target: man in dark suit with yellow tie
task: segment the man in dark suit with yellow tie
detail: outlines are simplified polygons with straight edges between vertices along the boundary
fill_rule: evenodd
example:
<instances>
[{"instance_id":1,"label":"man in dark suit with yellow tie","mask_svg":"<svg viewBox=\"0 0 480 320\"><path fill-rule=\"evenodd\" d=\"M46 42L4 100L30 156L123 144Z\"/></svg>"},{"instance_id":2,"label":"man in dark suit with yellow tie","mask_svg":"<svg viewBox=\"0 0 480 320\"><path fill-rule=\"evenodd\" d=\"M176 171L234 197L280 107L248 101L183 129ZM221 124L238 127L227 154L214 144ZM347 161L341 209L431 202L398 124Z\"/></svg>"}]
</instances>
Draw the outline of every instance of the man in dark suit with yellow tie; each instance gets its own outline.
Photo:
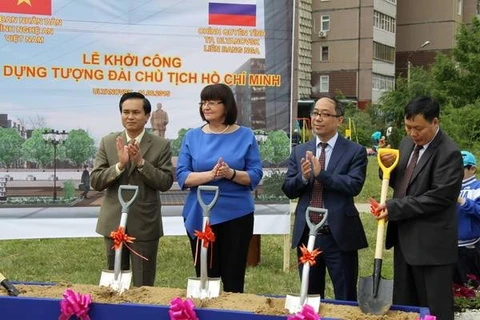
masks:
<instances>
[{"instance_id":1,"label":"man in dark suit with yellow tie","mask_svg":"<svg viewBox=\"0 0 480 320\"><path fill-rule=\"evenodd\" d=\"M120 100L119 107L124 131L110 134L102 138L91 175L91 186L98 191L104 191L104 195L97 224L96 231L105 237L108 269L113 270L114 258L113 242L110 236L111 232L117 230L120 222L121 208L118 197L118 190L120 185L135 185L139 187L137 198L130 208L125 233L136 239L129 245L134 251L149 260L143 259L137 255L132 253L124 247L122 251L122 270L128 270L132 260L133 286L153 286L155 280L156 262L159 240L163 233L160 196L159 191L168 191L173 183L173 166L171 160L172 156L169 143L163 138L146 132L145 127L151 113L151 104L141 93L131 92L123 95ZM126 194L124 199L128 201L132 195Z\"/></svg>"},{"instance_id":2,"label":"man in dark suit with yellow tie","mask_svg":"<svg viewBox=\"0 0 480 320\"><path fill-rule=\"evenodd\" d=\"M386 205L380 205L378 210L384 210L376 219L387 218L388 222L386 242L387 249L394 246L394 285L393 304L429 307L431 314L442 320L454 320L452 288L453 268L457 258L457 227L456 204L463 177L463 165L461 153L454 142L439 128L440 107L437 101L429 97L417 97L407 104L404 111L405 128L407 135L400 144L400 157L398 165L391 173L390 186L394 188L393 199L386 201ZM390 167L396 158L393 154L385 153L380 160L386 167Z\"/></svg>"},{"instance_id":3,"label":"man in dark suit with yellow tie","mask_svg":"<svg viewBox=\"0 0 480 320\"><path fill-rule=\"evenodd\" d=\"M308 206L328 208L327 225L321 228L315 242L315 247L323 252L316 257L316 263L310 267L308 294L320 294L323 299L325 295L325 278L327 268L334 287L335 299L356 301L357 295L358 265L358 250L368 246L364 230L357 210L354 204L354 197L360 193L366 177L367 155L366 148L341 136L337 131L343 120L344 106L337 99L325 97L318 100L311 112L312 130L315 134L315 138L306 143L297 145L293 150L288 160L288 168L282 189L286 196L291 199L298 198L292 238L292 248L297 248L297 257L303 256L300 247L307 244L309 228L306 223L305 212ZM303 265L299 267L301 276Z\"/></svg>"}]
</instances>

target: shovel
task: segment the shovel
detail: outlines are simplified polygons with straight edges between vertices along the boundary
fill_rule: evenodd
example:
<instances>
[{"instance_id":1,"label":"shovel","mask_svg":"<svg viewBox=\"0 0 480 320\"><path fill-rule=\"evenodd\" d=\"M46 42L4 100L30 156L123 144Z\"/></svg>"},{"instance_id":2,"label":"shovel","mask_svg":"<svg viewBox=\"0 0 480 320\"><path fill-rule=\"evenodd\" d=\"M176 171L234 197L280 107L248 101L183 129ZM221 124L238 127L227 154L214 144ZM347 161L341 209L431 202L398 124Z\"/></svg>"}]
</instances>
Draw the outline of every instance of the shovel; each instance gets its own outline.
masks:
<instances>
[{"instance_id":1,"label":"shovel","mask_svg":"<svg viewBox=\"0 0 480 320\"><path fill-rule=\"evenodd\" d=\"M6 289L9 296L18 296L20 293L18 289L1 273L0 274L0 285Z\"/></svg>"},{"instance_id":2,"label":"shovel","mask_svg":"<svg viewBox=\"0 0 480 320\"><path fill-rule=\"evenodd\" d=\"M286 295L285 308L289 310L290 313L296 313L300 311L302 307L306 304L310 305L317 313L320 305L320 295L308 295L309 277L310 265L307 261L303 266L301 285L300 296L290 295ZM310 253L314 250L315 241L318 230L323 226L327 219L328 214L328 210L323 208L307 207L306 212L306 221L309 228L309 235L307 248Z\"/></svg>"},{"instance_id":3,"label":"shovel","mask_svg":"<svg viewBox=\"0 0 480 320\"><path fill-rule=\"evenodd\" d=\"M115 250L114 270L104 270L101 275L100 282L100 286L110 287L112 290L116 291L121 294L124 291L130 288L132 274L130 270L126 271L121 271L121 266L123 243L121 243ZM122 207L122 210L119 227L125 229L128 216L129 207L135 200L137 196L138 192L138 186L128 185L120 185L118 191L118 198L120 203ZM135 192L132 197L128 202L125 202L123 198L123 190L127 190Z\"/></svg>"},{"instance_id":4,"label":"shovel","mask_svg":"<svg viewBox=\"0 0 480 320\"><path fill-rule=\"evenodd\" d=\"M362 312L377 315L384 315L390 308L392 304L393 292L393 280L388 280L381 277L381 273L384 239L385 219L381 219L377 221L377 231L375 252L374 261L374 269L373 276L360 278L358 290L358 303ZM390 173L395 168L398 163L399 157L399 150L393 149L381 148L378 150L377 159L378 163L383 172L383 176L380 200L380 204L384 204L386 200L389 185ZM389 167L385 167L381 161L381 155L385 153L392 153L396 155L396 161Z\"/></svg>"},{"instance_id":5,"label":"shovel","mask_svg":"<svg viewBox=\"0 0 480 320\"><path fill-rule=\"evenodd\" d=\"M200 278L189 278L187 285L187 297L197 298L201 299L218 297L220 292L220 278L208 278L207 261L207 256L208 248L203 245L204 241L202 239L200 255ZM202 231L205 232L205 227L209 221L210 211L215 204L218 198L219 192L218 186L212 186L200 185L197 190L197 198L203 212L203 227ZM212 200L208 205L203 202L202 195L202 191L216 192Z\"/></svg>"}]
</instances>

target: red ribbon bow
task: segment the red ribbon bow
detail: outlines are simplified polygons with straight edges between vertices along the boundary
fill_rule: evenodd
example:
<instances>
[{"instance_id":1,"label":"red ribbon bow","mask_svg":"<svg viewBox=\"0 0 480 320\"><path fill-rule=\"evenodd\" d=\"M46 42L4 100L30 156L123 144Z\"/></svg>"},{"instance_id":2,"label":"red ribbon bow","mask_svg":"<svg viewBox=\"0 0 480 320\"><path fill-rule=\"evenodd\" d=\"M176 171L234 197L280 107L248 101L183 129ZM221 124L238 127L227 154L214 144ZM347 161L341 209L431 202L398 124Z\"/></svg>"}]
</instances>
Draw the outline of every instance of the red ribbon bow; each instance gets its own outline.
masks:
<instances>
[{"instance_id":1,"label":"red ribbon bow","mask_svg":"<svg viewBox=\"0 0 480 320\"><path fill-rule=\"evenodd\" d=\"M170 308L169 312L170 320L199 320L194 310L195 306L191 299L186 299L184 302L180 297L176 297L170 301Z\"/></svg>"},{"instance_id":2,"label":"red ribbon bow","mask_svg":"<svg viewBox=\"0 0 480 320\"><path fill-rule=\"evenodd\" d=\"M125 233L125 228L123 227L119 227L116 231L112 231L110 235L113 241L113 245L111 248L115 250L121 248L119 247L123 244L133 253L143 259L147 261L148 261L148 259L138 253L130 247L129 247L127 243L133 243L133 241L137 238L128 236L129 235Z\"/></svg>"},{"instance_id":3,"label":"red ribbon bow","mask_svg":"<svg viewBox=\"0 0 480 320\"><path fill-rule=\"evenodd\" d=\"M207 221L205 225L205 231L203 232L196 230L195 230L194 234L197 238L196 251L198 254L198 249L199 241L203 241L202 242L203 247L208 248L211 242L212 248L213 250L213 244L215 241L215 235L208 221ZM210 267L212 266L213 260L213 253L210 257ZM197 263L197 254L195 257L194 265L198 264Z\"/></svg>"},{"instance_id":4,"label":"red ribbon bow","mask_svg":"<svg viewBox=\"0 0 480 320\"><path fill-rule=\"evenodd\" d=\"M69 320L71 316L75 316L79 320L91 320L88 314L90 306L92 302L91 296L88 294L83 295L79 293L77 293L70 289L67 289L63 295L64 299L60 303L60 309L61 313L58 320Z\"/></svg>"},{"instance_id":5,"label":"red ribbon bow","mask_svg":"<svg viewBox=\"0 0 480 320\"><path fill-rule=\"evenodd\" d=\"M198 239L203 241L202 244L205 248L208 248L209 244L215 242L215 234L214 234L210 225L208 221L205 226L205 231L203 232L197 230L196 229L194 234Z\"/></svg>"},{"instance_id":6,"label":"red ribbon bow","mask_svg":"<svg viewBox=\"0 0 480 320\"><path fill-rule=\"evenodd\" d=\"M305 246L303 243L302 246L300 248L302 255L299 260L299 264L301 263L303 264L308 263L312 266L315 265L316 261L315 260L318 255L322 252L318 248L313 250L314 251L309 251Z\"/></svg>"},{"instance_id":7,"label":"red ribbon bow","mask_svg":"<svg viewBox=\"0 0 480 320\"><path fill-rule=\"evenodd\" d=\"M375 216L379 216L381 212L381 211L378 210L379 203L373 198L371 198L369 199L370 207L370 212Z\"/></svg>"},{"instance_id":8,"label":"red ribbon bow","mask_svg":"<svg viewBox=\"0 0 480 320\"><path fill-rule=\"evenodd\" d=\"M113 240L113 244L112 249L116 249L120 248L121 245L125 243L133 243L133 241L137 238L128 236L125 232L125 228L121 227L119 227L116 231L112 231L110 235L110 236Z\"/></svg>"},{"instance_id":9,"label":"red ribbon bow","mask_svg":"<svg viewBox=\"0 0 480 320\"><path fill-rule=\"evenodd\" d=\"M313 309L313 307L307 304L305 304L302 308L302 310L294 315L288 317L287 320L317 320L321 319L317 312Z\"/></svg>"}]
</instances>

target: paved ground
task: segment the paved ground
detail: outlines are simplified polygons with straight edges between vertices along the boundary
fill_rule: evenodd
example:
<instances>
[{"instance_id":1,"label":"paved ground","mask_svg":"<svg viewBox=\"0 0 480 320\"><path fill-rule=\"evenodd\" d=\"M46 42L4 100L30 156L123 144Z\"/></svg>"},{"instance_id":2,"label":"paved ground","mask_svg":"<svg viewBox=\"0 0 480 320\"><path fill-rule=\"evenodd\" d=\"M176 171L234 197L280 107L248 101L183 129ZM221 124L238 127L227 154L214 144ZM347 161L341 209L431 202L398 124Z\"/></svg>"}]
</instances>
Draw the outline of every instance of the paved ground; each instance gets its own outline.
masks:
<instances>
[{"instance_id":1,"label":"paved ground","mask_svg":"<svg viewBox=\"0 0 480 320\"><path fill-rule=\"evenodd\" d=\"M53 187L32 187L30 188L8 188L7 196L11 197L32 196L53 196ZM175 190L171 190L169 191L160 193L161 200L163 205L183 205L186 197L187 191ZM86 206L91 205L100 207L103 193L96 191L90 191L88 194L88 198L79 202L74 206ZM63 190L57 188L57 197L63 197ZM77 190L77 195L80 196L81 192Z\"/></svg>"},{"instance_id":2,"label":"paved ground","mask_svg":"<svg viewBox=\"0 0 480 320\"><path fill-rule=\"evenodd\" d=\"M44 180L28 181L16 180L7 182L7 196L15 197L18 196L53 196L53 181ZM162 205L169 206L183 205L188 191L182 191L175 181L169 191L160 193ZM86 206L100 206L101 204L103 192L100 192L91 190L88 194L88 198L78 202L75 206L79 207ZM356 206L360 212L369 212L369 204L363 203L357 203ZM59 186L64 186L62 181L57 181L57 197L63 197L63 189ZM260 194L262 191L262 187L257 190ZM77 195L80 196L81 191L77 190ZM79 181L73 184L78 185Z\"/></svg>"}]
</instances>

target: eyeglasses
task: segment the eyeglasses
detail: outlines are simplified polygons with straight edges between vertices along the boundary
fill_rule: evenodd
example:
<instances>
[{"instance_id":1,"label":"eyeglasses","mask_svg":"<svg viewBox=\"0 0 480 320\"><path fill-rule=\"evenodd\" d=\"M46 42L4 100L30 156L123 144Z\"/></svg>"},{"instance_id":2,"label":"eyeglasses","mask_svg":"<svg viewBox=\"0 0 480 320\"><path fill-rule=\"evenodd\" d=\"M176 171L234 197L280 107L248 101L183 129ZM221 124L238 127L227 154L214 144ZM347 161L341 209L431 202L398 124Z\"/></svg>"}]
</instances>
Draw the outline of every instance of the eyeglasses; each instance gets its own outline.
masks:
<instances>
[{"instance_id":1,"label":"eyeglasses","mask_svg":"<svg viewBox=\"0 0 480 320\"><path fill-rule=\"evenodd\" d=\"M313 111L310 114L310 116L313 118L317 118L315 117L319 116L323 119L326 119L332 117L341 117L341 115L331 114L327 112L323 112Z\"/></svg>"},{"instance_id":2,"label":"eyeglasses","mask_svg":"<svg viewBox=\"0 0 480 320\"><path fill-rule=\"evenodd\" d=\"M207 101L202 101L198 104L201 106L209 106L207 107L217 106L224 103L222 102L224 101L215 101L205 100Z\"/></svg>"}]
</instances>

